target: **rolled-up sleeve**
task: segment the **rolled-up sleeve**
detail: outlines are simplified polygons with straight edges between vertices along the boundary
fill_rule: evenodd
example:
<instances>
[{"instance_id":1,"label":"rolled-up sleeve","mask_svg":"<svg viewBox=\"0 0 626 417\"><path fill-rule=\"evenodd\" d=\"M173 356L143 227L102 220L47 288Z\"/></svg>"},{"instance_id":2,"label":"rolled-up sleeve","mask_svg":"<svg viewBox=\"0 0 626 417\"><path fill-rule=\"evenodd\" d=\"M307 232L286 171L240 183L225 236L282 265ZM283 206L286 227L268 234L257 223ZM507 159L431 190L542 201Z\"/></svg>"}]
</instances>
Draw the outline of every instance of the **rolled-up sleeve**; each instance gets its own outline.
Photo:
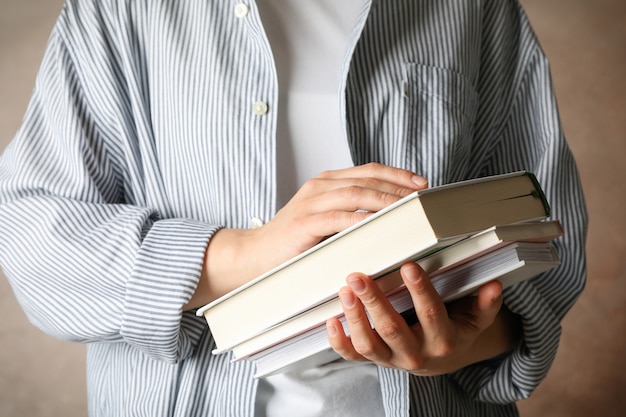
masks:
<instances>
[{"instance_id":1,"label":"rolled-up sleeve","mask_svg":"<svg viewBox=\"0 0 626 417\"><path fill-rule=\"evenodd\" d=\"M206 247L217 226L163 212L169 206L165 195L159 201L159 180L148 176L157 172L156 159L141 147L150 141L137 139L144 133L133 131L133 107L123 89L125 81L114 52L108 49L105 21L91 22L102 15L86 9L95 4L68 2L49 41L23 125L0 158L0 264L29 320L45 332L60 339L78 342L127 342L154 358L174 362L190 355L206 327L200 319L181 310L194 292L201 273Z\"/></svg>"}]
</instances>

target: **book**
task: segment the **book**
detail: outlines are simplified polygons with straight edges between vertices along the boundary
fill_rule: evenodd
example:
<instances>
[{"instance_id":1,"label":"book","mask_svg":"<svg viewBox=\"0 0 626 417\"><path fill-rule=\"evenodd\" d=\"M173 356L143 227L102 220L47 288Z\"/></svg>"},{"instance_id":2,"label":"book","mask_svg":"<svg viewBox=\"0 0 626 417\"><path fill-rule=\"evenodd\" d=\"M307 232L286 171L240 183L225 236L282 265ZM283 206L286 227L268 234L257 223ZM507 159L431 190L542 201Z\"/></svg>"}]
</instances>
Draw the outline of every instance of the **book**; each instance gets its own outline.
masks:
<instances>
[{"instance_id":1,"label":"book","mask_svg":"<svg viewBox=\"0 0 626 417\"><path fill-rule=\"evenodd\" d=\"M197 310L197 314L205 318L218 348L235 345L286 319L334 297L350 272L361 272L373 277L379 277L397 268L406 261L417 258L491 226L543 219L549 216L549 205L537 180L531 172L522 171L454 183L415 192L347 229L328 238L292 259Z\"/></svg>"},{"instance_id":2,"label":"book","mask_svg":"<svg viewBox=\"0 0 626 417\"><path fill-rule=\"evenodd\" d=\"M458 266L432 275L431 279L434 286L445 302L450 302L475 292L479 286L495 279L500 280L504 288L533 277L558 265L560 261L554 246L550 243L515 242ZM283 372L302 370L318 366L340 358L331 348L326 335L326 327L323 323L307 331L248 357L235 359L253 361L256 366L255 378L259 378ZM395 310L407 317L415 317L411 296L405 286L399 286L396 290L387 296ZM349 332L344 315L339 316L347 335Z\"/></svg>"},{"instance_id":3,"label":"book","mask_svg":"<svg viewBox=\"0 0 626 417\"><path fill-rule=\"evenodd\" d=\"M416 261L428 274L434 277L450 269L514 242L548 242L561 236L565 233L559 220L551 221L530 222L495 226L464 239L459 242ZM338 297L334 298L275 325L257 335L246 340L234 346L213 350L215 355L231 350L235 359L245 358L313 328L324 323L331 317L337 317L342 314L342 307ZM395 270L375 280L383 293L388 294L403 285L402 276Z\"/></svg>"}]
</instances>

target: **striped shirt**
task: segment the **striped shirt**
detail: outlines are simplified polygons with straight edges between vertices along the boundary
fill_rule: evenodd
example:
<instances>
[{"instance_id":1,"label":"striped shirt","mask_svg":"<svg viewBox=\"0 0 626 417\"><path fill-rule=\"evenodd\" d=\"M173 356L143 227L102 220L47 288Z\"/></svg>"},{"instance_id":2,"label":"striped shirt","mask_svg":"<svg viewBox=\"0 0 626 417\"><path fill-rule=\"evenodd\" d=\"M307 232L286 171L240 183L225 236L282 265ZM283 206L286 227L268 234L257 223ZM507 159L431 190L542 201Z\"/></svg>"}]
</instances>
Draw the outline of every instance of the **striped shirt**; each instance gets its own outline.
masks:
<instances>
[{"instance_id":1,"label":"striped shirt","mask_svg":"<svg viewBox=\"0 0 626 417\"><path fill-rule=\"evenodd\" d=\"M89 412L93 416L253 416L256 386L250 363L230 364L227 356L212 356L213 341L204 321L181 309L196 289L207 243L220 227L248 227L251 218L271 219L276 210L275 109L278 95L274 63L255 3L235 0L68 0L51 35L24 123L0 159L0 263L30 321L52 336L87 344ZM562 132L546 60L528 22L516 0L463 1L449 0L370 0L361 13L344 60L340 89L341 118L355 165L373 161L417 171L433 185L525 168L537 174L551 203L553 216L563 222L567 235L556 242L563 264L541 277L507 289L503 297L508 307L523 318L524 339L511 353L440 377L414 377L396 369L378 369L386 416L516 416L514 401L528 396L548 372L560 339L560 322L584 287L586 212L576 166Z\"/></svg>"}]
</instances>

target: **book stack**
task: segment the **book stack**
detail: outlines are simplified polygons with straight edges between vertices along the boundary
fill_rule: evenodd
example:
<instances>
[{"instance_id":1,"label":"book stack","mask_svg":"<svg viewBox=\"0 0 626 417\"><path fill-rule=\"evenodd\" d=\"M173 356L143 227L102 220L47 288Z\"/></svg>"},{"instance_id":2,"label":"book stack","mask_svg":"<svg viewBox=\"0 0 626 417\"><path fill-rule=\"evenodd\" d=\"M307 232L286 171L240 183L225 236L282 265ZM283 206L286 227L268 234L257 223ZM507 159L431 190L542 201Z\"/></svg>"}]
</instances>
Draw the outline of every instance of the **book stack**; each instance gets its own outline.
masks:
<instances>
[{"instance_id":1,"label":"book stack","mask_svg":"<svg viewBox=\"0 0 626 417\"><path fill-rule=\"evenodd\" d=\"M255 362L257 377L317 366L338 359L328 342L325 331L325 321L332 317L344 318L337 294L351 272L361 272L373 277L398 312L409 317L413 308L410 296L404 285L398 269L407 261L417 262L428 273L437 291L446 302L474 293L478 287L496 278L506 287L535 276L559 264L559 257L551 241L564 234L559 220L546 221L550 214L549 206L541 187L533 174L525 171L476 179L418 191L347 229L327 239L303 253L198 310L197 314L206 318L216 344L215 354L232 353L234 361L247 360Z\"/></svg>"}]
</instances>

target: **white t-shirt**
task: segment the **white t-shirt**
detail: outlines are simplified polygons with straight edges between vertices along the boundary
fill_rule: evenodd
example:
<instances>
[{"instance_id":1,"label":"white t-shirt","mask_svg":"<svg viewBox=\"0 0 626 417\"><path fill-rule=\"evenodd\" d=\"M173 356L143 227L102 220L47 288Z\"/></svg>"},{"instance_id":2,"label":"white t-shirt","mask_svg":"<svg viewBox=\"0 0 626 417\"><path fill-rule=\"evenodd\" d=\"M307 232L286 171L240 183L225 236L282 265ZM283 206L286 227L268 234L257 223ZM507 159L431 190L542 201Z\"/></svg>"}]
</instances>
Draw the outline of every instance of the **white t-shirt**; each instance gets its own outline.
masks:
<instances>
[{"instance_id":1,"label":"white t-shirt","mask_svg":"<svg viewBox=\"0 0 626 417\"><path fill-rule=\"evenodd\" d=\"M279 91L277 142L278 180L278 207L282 207L307 180L326 170L353 166L345 133L340 120L339 101L340 73L349 39L365 0L315 0L311 1L291 0L258 0L257 4L271 45L277 67ZM256 404L256 417L298 416L302 417L384 415L376 366L368 364L337 361L322 367L301 372L276 375L260 380Z\"/></svg>"},{"instance_id":2,"label":"white t-shirt","mask_svg":"<svg viewBox=\"0 0 626 417\"><path fill-rule=\"evenodd\" d=\"M312 1L282 0L258 0L258 6L272 49L277 68L279 91L277 140L278 182L278 207L282 207L300 187L305 182L325 170L345 168L353 165L345 133L340 120L339 101L340 70L344 59L348 41L365 0L316 0Z\"/></svg>"}]
</instances>

